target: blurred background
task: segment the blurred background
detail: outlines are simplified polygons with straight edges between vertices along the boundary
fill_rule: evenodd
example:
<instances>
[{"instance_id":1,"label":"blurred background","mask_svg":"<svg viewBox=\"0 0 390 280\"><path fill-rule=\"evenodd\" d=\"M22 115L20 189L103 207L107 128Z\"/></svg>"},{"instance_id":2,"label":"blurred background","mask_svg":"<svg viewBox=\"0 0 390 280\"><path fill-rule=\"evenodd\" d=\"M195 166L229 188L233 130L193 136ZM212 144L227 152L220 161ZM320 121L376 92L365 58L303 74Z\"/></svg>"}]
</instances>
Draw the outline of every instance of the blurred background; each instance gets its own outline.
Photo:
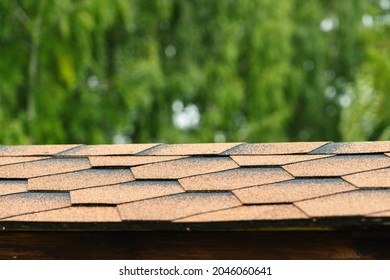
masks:
<instances>
[{"instance_id":1,"label":"blurred background","mask_svg":"<svg viewBox=\"0 0 390 280\"><path fill-rule=\"evenodd\" d=\"M166 0L39 0L10 0L0 2L0 144L101 143L128 143L151 142L178 143L205 142L262 142L326 140L337 141L390 140L390 0L257 0L192 1Z\"/></svg>"}]
</instances>

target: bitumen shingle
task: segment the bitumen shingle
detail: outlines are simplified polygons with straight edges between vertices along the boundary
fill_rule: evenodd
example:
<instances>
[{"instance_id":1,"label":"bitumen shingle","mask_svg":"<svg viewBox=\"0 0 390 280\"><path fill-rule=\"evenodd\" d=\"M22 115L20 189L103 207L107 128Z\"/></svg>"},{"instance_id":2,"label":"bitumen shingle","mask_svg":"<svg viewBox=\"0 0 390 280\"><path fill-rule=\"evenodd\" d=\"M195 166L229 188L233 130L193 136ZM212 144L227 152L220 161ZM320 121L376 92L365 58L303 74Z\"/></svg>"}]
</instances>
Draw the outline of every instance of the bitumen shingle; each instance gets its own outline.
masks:
<instances>
[{"instance_id":1,"label":"bitumen shingle","mask_svg":"<svg viewBox=\"0 0 390 280\"><path fill-rule=\"evenodd\" d=\"M48 156L57 154L82 146L80 145L27 145L21 146L4 146L0 148L0 156L25 156L23 157L30 156Z\"/></svg>"},{"instance_id":2,"label":"bitumen shingle","mask_svg":"<svg viewBox=\"0 0 390 280\"><path fill-rule=\"evenodd\" d=\"M282 167L294 176L297 177L333 177L346 175L366 171L387 167L390 167L390 158L384 155L363 155L339 155L331 157L296 163L285 165Z\"/></svg>"},{"instance_id":3,"label":"bitumen shingle","mask_svg":"<svg viewBox=\"0 0 390 280\"><path fill-rule=\"evenodd\" d=\"M115 144L113 145L85 145L74 148L60 153L60 155L67 156L92 156L99 155L97 156L110 155L132 155L153 147L159 144Z\"/></svg>"},{"instance_id":4,"label":"bitumen shingle","mask_svg":"<svg viewBox=\"0 0 390 280\"><path fill-rule=\"evenodd\" d=\"M313 154L364 154L379 153L390 152L390 141L377 141L373 142L353 142L333 143L329 143L311 152Z\"/></svg>"},{"instance_id":5,"label":"bitumen shingle","mask_svg":"<svg viewBox=\"0 0 390 280\"><path fill-rule=\"evenodd\" d=\"M297 154L308 153L328 143L329 142L291 142L287 143L258 143L242 144L228 150L222 154L229 155L280 155Z\"/></svg>"},{"instance_id":6,"label":"bitumen shingle","mask_svg":"<svg viewBox=\"0 0 390 280\"><path fill-rule=\"evenodd\" d=\"M133 167L131 169L136 179L176 179L196 175L230 169L237 168L238 166L233 160L228 157L193 157L189 158L181 159L170 161L154 163Z\"/></svg>"},{"instance_id":7,"label":"bitumen shingle","mask_svg":"<svg viewBox=\"0 0 390 280\"><path fill-rule=\"evenodd\" d=\"M234 195L230 193L186 193L182 194L179 194L129 203L119 205L118 208L122 219L126 221L135 221L139 220L146 221L169 221L197 214L238 206L241 204Z\"/></svg>"},{"instance_id":8,"label":"bitumen shingle","mask_svg":"<svg viewBox=\"0 0 390 280\"><path fill-rule=\"evenodd\" d=\"M79 171L45 176L29 179L28 184L28 190L39 190L62 191L67 191L86 188L115 184L125 182L133 181L134 177L129 169L90 169Z\"/></svg>"},{"instance_id":9,"label":"bitumen shingle","mask_svg":"<svg viewBox=\"0 0 390 280\"><path fill-rule=\"evenodd\" d=\"M20 193L0 196L0 219L6 218L19 215L54 209L58 208L62 208L71 205L70 202L69 194L65 193L48 192L36 193L28 192Z\"/></svg>"},{"instance_id":10,"label":"bitumen shingle","mask_svg":"<svg viewBox=\"0 0 390 280\"><path fill-rule=\"evenodd\" d=\"M274 220L295 219L306 219L309 217L296 207L290 204L279 204L275 205L253 205L236 207L202 214L195 215L185 218L176 220L175 222L217 222L240 221Z\"/></svg>"},{"instance_id":11,"label":"bitumen shingle","mask_svg":"<svg viewBox=\"0 0 390 280\"><path fill-rule=\"evenodd\" d=\"M357 188L341 179L326 178L324 179L297 179L271 184L240 189L233 191L233 192L240 200L243 204L260 204L279 203L294 202L323 196L357 189Z\"/></svg>"},{"instance_id":12,"label":"bitumen shingle","mask_svg":"<svg viewBox=\"0 0 390 280\"><path fill-rule=\"evenodd\" d=\"M16 221L33 222L119 222L121 221L118 210L115 206L96 206L92 207L80 206L74 206L72 207L60 208L58 209L43 211L30 214L21 215L11 218L5 219L5 221L10 220Z\"/></svg>"},{"instance_id":13,"label":"bitumen shingle","mask_svg":"<svg viewBox=\"0 0 390 280\"><path fill-rule=\"evenodd\" d=\"M27 180L2 180L4 179L0 180L0 195L14 194L15 193L27 192Z\"/></svg>"},{"instance_id":14,"label":"bitumen shingle","mask_svg":"<svg viewBox=\"0 0 390 280\"><path fill-rule=\"evenodd\" d=\"M250 168L240 168L224 171L211 173L189 177L178 180L184 189L190 191L204 191L227 190L231 190L251 186L259 185L288 180L294 178L280 167L252 167Z\"/></svg>"},{"instance_id":15,"label":"bitumen shingle","mask_svg":"<svg viewBox=\"0 0 390 280\"><path fill-rule=\"evenodd\" d=\"M68 172L89 169L91 166L88 159L84 158L53 158L41 160L19 163L1 166L0 167L0 178L19 179L25 179Z\"/></svg>"},{"instance_id":16,"label":"bitumen shingle","mask_svg":"<svg viewBox=\"0 0 390 280\"><path fill-rule=\"evenodd\" d=\"M18 163L35 161L49 158L50 157L45 157L37 156L39 157L30 156L32 157L26 156L0 156L0 166L5 165Z\"/></svg>"},{"instance_id":17,"label":"bitumen shingle","mask_svg":"<svg viewBox=\"0 0 390 280\"><path fill-rule=\"evenodd\" d=\"M305 155L248 155L230 156L235 161L241 166L277 166L305 161L322 158L330 157L332 155L309 155L303 154Z\"/></svg>"},{"instance_id":18,"label":"bitumen shingle","mask_svg":"<svg viewBox=\"0 0 390 280\"><path fill-rule=\"evenodd\" d=\"M77 231L79 223L81 229L96 228L104 230L112 228L127 229L154 229L165 225L164 229L179 228L188 230L193 228L208 229L211 224L215 230L220 224L237 229L265 227L307 228L325 224L328 228L349 225L357 226L369 222L387 224L390 218L390 152L389 141L373 142L334 143L330 142L267 143L169 144L80 145L0 146L0 228L27 229L50 229L50 225L60 223L66 229L70 223Z\"/></svg>"},{"instance_id":19,"label":"bitumen shingle","mask_svg":"<svg viewBox=\"0 0 390 280\"><path fill-rule=\"evenodd\" d=\"M346 216L362 216L372 214L381 211L386 211L390 209L390 190L360 190L356 191L353 191L316 198L293 203L312 218L323 217Z\"/></svg>"},{"instance_id":20,"label":"bitumen shingle","mask_svg":"<svg viewBox=\"0 0 390 280\"><path fill-rule=\"evenodd\" d=\"M127 183L118 184L106 186L76 190L70 192L71 196L71 200L73 204L118 204L151 198L181 193L185 192L184 190L177 181L146 181L135 181Z\"/></svg>"},{"instance_id":21,"label":"bitumen shingle","mask_svg":"<svg viewBox=\"0 0 390 280\"><path fill-rule=\"evenodd\" d=\"M155 147L139 153L141 155L173 156L194 155L217 155L222 153L227 150L239 145L239 143L197 143L193 144L162 144Z\"/></svg>"},{"instance_id":22,"label":"bitumen shingle","mask_svg":"<svg viewBox=\"0 0 390 280\"><path fill-rule=\"evenodd\" d=\"M147 164L174 160L178 159L185 158L185 156L157 156L159 157L153 156L138 156L132 155L134 156L90 156L89 158L90 162L93 167L109 167L124 166L128 167L142 165Z\"/></svg>"},{"instance_id":23,"label":"bitumen shingle","mask_svg":"<svg viewBox=\"0 0 390 280\"><path fill-rule=\"evenodd\" d=\"M378 169L376 170L363 172L345 176L341 177L345 180L355 185L360 188L390 188L390 168L384 168L382 169Z\"/></svg>"}]
</instances>

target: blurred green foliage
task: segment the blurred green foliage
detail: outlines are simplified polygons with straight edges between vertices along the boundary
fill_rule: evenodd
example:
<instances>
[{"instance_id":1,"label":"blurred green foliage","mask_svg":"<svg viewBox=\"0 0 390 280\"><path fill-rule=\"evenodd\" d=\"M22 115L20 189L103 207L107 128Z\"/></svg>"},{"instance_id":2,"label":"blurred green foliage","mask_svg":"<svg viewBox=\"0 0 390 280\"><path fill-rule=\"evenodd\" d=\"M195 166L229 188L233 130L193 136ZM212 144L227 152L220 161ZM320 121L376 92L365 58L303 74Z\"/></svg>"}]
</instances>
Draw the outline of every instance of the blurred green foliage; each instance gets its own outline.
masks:
<instances>
[{"instance_id":1,"label":"blurred green foliage","mask_svg":"<svg viewBox=\"0 0 390 280\"><path fill-rule=\"evenodd\" d=\"M11 0L0 2L0 144L11 144L163 142L169 143L238 141L255 142L328 140L337 141L390 140L390 0L313 0L309 1L295 0L188 1L170 0L81 0L41 1Z\"/></svg>"}]
</instances>

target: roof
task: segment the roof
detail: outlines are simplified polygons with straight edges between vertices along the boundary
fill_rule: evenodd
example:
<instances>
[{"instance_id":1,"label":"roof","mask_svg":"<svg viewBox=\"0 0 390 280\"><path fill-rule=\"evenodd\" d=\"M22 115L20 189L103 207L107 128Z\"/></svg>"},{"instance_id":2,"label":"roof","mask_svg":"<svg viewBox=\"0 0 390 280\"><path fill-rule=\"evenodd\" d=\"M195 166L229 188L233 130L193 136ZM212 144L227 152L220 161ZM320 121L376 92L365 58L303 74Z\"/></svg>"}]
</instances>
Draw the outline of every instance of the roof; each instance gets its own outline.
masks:
<instances>
[{"instance_id":1,"label":"roof","mask_svg":"<svg viewBox=\"0 0 390 280\"><path fill-rule=\"evenodd\" d=\"M186 144L67 145L0 146L0 229L23 229L28 230L51 229L93 229L97 230L116 229L126 230L147 229L204 229L321 228L341 228L347 226L388 225L390 221L390 141L375 142L357 142L343 143L321 142L271 143L248 144L244 143Z\"/></svg>"}]
</instances>

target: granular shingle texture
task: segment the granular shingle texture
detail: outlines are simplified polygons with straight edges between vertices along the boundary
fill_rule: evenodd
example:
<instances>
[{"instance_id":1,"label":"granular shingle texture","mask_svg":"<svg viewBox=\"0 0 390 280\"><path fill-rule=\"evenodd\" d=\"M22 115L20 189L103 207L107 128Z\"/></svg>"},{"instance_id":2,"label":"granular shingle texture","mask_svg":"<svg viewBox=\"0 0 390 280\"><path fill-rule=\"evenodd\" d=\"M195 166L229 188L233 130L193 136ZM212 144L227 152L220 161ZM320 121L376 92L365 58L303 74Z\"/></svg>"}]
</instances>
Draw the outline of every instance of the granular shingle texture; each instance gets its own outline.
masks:
<instances>
[{"instance_id":1,"label":"granular shingle texture","mask_svg":"<svg viewBox=\"0 0 390 280\"><path fill-rule=\"evenodd\" d=\"M378 141L376 142L356 142L334 143L330 143L319 148L311 152L313 154L360 154L365 153L365 154L390 152L390 141Z\"/></svg>"},{"instance_id":2,"label":"granular shingle texture","mask_svg":"<svg viewBox=\"0 0 390 280\"><path fill-rule=\"evenodd\" d=\"M376 212L389 210L390 202L390 190L375 190L369 191L365 190L363 191L355 191L331 195L324 197L303 201L295 203L299 208L312 217L346 216L355 216L368 215Z\"/></svg>"},{"instance_id":3,"label":"granular shingle texture","mask_svg":"<svg viewBox=\"0 0 390 280\"><path fill-rule=\"evenodd\" d=\"M390 168L384 168L382 169L381 169L370 171L363 172L350 175L341 177L345 180L355 185L360 188L390 188Z\"/></svg>"},{"instance_id":4,"label":"granular shingle texture","mask_svg":"<svg viewBox=\"0 0 390 280\"><path fill-rule=\"evenodd\" d=\"M266 185L240 189L233 191L233 192L244 204L262 204L275 203L294 202L336 193L344 192L356 189L357 188L341 179L296 179L289 181L285 181L277 183Z\"/></svg>"},{"instance_id":5,"label":"granular shingle texture","mask_svg":"<svg viewBox=\"0 0 390 280\"><path fill-rule=\"evenodd\" d=\"M185 192L184 190L177 181L135 181L131 182L107 186L71 191L71 201L75 204L118 204L151 198Z\"/></svg>"},{"instance_id":6,"label":"granular shingle texture","mask_svg":"<svg viewBox=\"0 0 390 280\"><path fill-rule=\"evenodd\" d=\"M176 179L201 174L224 170L231 169L238 167L238 165L231 159L227 157L220 157L222 158L214 157L207 158L205 157L191 157L193 158L188 158L171 161L149 164L131 168L131 169L136 179Z\"/></svg>"},{"instance_id":7,"label":"granular shingle texture","mask_svg":"<svg viewBox=\"0 0 390 280\"><path fill-rule=\"evenodd\" d=\"M178 180L185 190L194 191L200 191L205 190L209 191L218 190L231 190L245 187L265 184L287 180L294 178L282 169L278 167L269 168L257 167L252 167L250 168L239 168L231 170L206 174L186 178Z\"/></svg>"},{"instance_id":8,"label":"granular shingle texture","mask_svg":"<svg viewBox=\"0 0 390 280\"><path fill-rule=\"evenodd\" d=\"M43 193L30 193L26 192L26 193L13 194L4 196L0 196L0 219L25 214L65 207L70 205L70 201L69 194L63 193L55 193L51 192Z\"/></svg>"},{"instance_id":9,"label":"granular shingle texture","mask_svg":"<svg viewBox=\"0 0 390 280\"><path fill-rule=\"evenodd\" d=\"M39 160L46 159L49 157L38 157L18 156L6 157L2 156L4 157L0 157L0 166L2 165L6 165L10 164L26 162L36 161Z\"/></svg>"},{"instance_id":10,"label":"granular shingle texture","mask_svg":"<svg viewBox=\"0 0 390 280\"><path fill-rule=\"evenodd\" d=\"M184 158L184 156L157 156L159 157L153 156L90 156L89 158L90 162L93 167L105 167L128 166L135 166L147 164L152 163L169 161Z\"/></svg>"},{"instance_id":11,"label":"granular shingle texture","mask_svg":"<svg viewBox=\"0 0 390 280\"><path fill-rule=\"evenodd\" d=\"M67 191L71 190L115 184L125 182L133 181L134 178L130 170L126 169L90 169L86 170L45 176L29 179L28 188L30 190L40 190L63 191Z\"/></svg>"},{"instance_id":12,"label":"granular shingle texture","mask_svg":"<svg viewBox=\"0 0 390 280\"><path fill-rule=\"evenodd\" d=\"M386 167L390 167L390 158L384 155L378 155L341 155L320 159L291 164L282 166L283 168L296 177L330 177L341 176L360 172L382 168Z\"/></svg>"},{"instance_id":13,"label":"granular shingle texture","mask_svg":"<svg viewBox=\"0 0 390 280\"><path fill-rule=\"evenodd\" d=\"M122 230L143 229L214 229L222 225L237 229L271 227L285 228L334 227L349 225L386 224L390 223L390 141L373 142L334 143L330 142L269 143L257 144L236 143L200 144L173 144L75 145L0 146L0 229L49 229L59 224L65 229L118 229Z\"/></svg>"},{"instance_id":14,"label":"granular shingle texture","mask_svg":"<svg viewBox=\"0 0 390 280\"><path fill-rule=\"evenodd\" d=\"M253 156L249 155L243 156L230 156L235 161L241 166L278 166L291 163L295 163L305 161L322 158L328 157L331 155L257 155Z\"/></svg>"},{"instance_id":15,"label":"granular shingle texture","mask_svg":"<svg viewBox=\"0 0 390 280\"><path fill-rule=\"evenodd\" d=\"M65 159L59 158L54 158L52 159L47 159L36 161L26 162L1 166L0 167L0 178L19 179L25 179L42 176L62 173L80 170L89 169L91 166L88 159L84 158L69 158Z\"/></svg>"},{"instance_id":16,"label":"granular shingle texture","mask_svg":"<svg viewBox=\"0 0 390 280\"><path fill-rule=\"evenodd\" d=\"M240 205L240 203L234 195L230 193L186 193L184 194L180 194L153 199L119 205L118 208L122 219L127 220L161 221L167 220L169 221L197 214L223 209L234 207Z\"/></svg>"},{"instance_id":17,"label":"granular shingle texture","mask_svg":"<svg viewBox=\"0 0 390 280\"><path fill-rule=\"evenodd\" d=\"M0 196L3 195L18 193L23 192L27 192L27 180L0 180Z\"/></svg>"},{"instance_id":18,"label":"granular shingle texture","mask_svg":"<svg viewBox=\"0 0 390 280\"><path fill-rule=\"evenodd\" d=\"M227 155L278 155L297 154L308 153L328 143L329 142L305 142L307 143L299 142L293 143L272 143L250 144L242 144L231 149L223 153Z\"/></svg>"},{"instance_id":19,"label":"granular shingle texture","mask_svg":"<svg viewBox=\"0 0 390 280\"><path fill-rule=\"evenodd\" d=\"M0 156L46 156L58 154L78 147L82 145L26 145L24 146L4 146L0 148Z\"/></svg>"},{"instance_id":20,"label":"granular shingle texture","mask_svg":"<svg viewBox=\"0 0 390 280\"><path fill-rule=\"evenodd\" d=\"M252 206L254 205L236 207L203 214L200 214L177 220L177 222L216 222L239 221L273 220L294 219L306 219L309 217L296 207L292 205L282 204L277 205L260 205Z\"/></svg>"},{"instance_id":21,"label":"granular shingle texture","mask_svg":"<svg viewBox=\"0 0 390 280\"><path fill-rule=\"evenodd\" d=\"M96 206L92 207L78 206L72 206L74 207L69 207L52 210L45 211L29 214L17 216L5 220L21 221L32 222L82 222L119 222L121 221L119 213L115 207L106 207Z\"/></svg>"},{"instance_id":22,"label":"granular shingle texture","mask_svg":"<svg viewBox=\"0 0 390 280\"><path fill-rule=\"evenodd\" d=\"M216 155L220 154L229 149L239 145L239 143L220 143L216 144L206 143L202 143L198 144L173 144L167 145L163 144L150 149L140 153L140 154L145 155L169 156L186 155Z\"/></svg>"},{"instance_id":23,"label":"granular shingle texture","mask_svg":"<svg viewBox=\"0 0 390 280\"><path fill-rule=\"evenodd\" d=\"M66 156L89 156L100 155L98 156L107 155L130 155L138 153L146 149L156 146L158 144L118 144L114 145L96 145L82 146L66 151L62 152L61 155Z\"/></svg>"}]
</instances>

